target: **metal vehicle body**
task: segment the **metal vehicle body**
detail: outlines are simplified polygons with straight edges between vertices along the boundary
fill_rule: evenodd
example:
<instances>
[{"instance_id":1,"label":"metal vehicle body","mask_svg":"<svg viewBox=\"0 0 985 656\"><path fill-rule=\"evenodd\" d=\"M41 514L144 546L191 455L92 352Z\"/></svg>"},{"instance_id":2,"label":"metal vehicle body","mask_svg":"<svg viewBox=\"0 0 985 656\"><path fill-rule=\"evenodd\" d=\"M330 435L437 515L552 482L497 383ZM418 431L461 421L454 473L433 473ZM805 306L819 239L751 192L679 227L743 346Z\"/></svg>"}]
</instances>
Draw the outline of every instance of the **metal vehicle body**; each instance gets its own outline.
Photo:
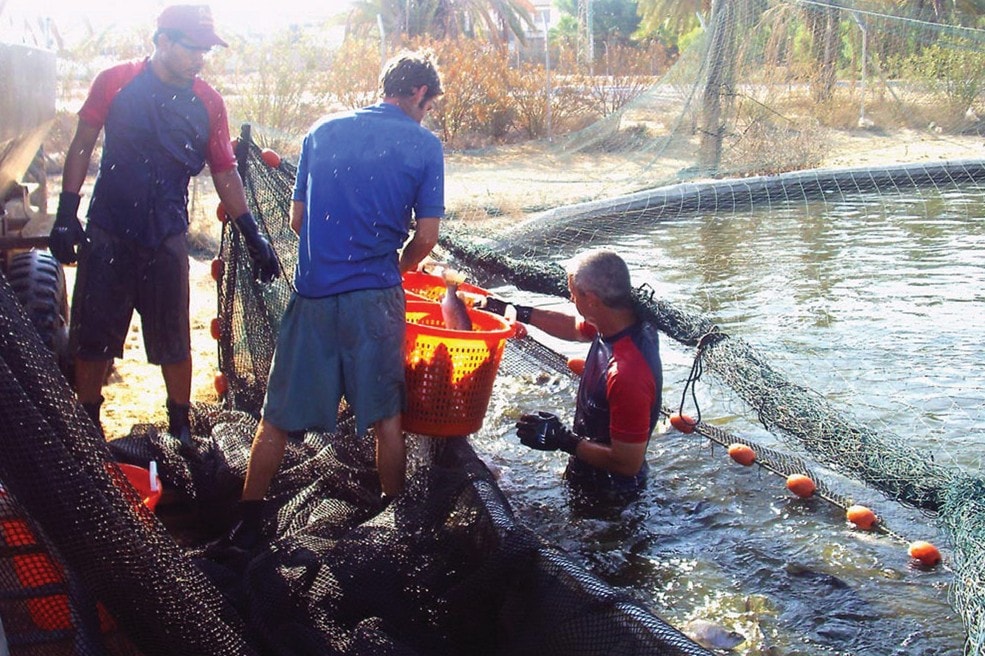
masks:
<instances>
[{"instance_id":1,"label":"metal vehicle body","mask_svg":"<svg viewBox=\"0 0 985 656\"><path fill-rule=\"evenodd\" d=\"M0 41L0 163L0 268L47 346L54 352L63 371L68 371L68 307L65 277L61 264L47 251L48 238L53 222L47 211L47 184L42 145L55 117L56 79L55 53L45 49Z\"/></svg>"}]
</instances>

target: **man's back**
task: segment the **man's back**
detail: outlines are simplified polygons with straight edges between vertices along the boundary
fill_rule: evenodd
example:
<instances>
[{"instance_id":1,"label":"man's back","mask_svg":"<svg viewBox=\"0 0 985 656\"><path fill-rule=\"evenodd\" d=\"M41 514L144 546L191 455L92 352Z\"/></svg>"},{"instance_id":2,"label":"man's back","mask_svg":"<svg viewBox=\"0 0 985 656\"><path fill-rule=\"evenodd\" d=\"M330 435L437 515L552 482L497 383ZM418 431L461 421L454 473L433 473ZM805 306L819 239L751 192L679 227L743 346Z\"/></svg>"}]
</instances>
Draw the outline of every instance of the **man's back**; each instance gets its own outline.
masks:
<instances>
[{"instance_id":1,"label":"man's back","mask_svg":"<svg viewBox=\"0 0 985 656\"><path fill-rule=\"evenodd\" d=\"M302 296L319 297L360 289L386 288L400 283L397 252L409 235L411 217L439 217L443 215L443 154L440 140L394 105L383 103L374 106L327 118L314 126L303 142L294 199L306 205L306 219L302 225L299 264L295 280L298 291Z\"/></svg>"}]
</instances>

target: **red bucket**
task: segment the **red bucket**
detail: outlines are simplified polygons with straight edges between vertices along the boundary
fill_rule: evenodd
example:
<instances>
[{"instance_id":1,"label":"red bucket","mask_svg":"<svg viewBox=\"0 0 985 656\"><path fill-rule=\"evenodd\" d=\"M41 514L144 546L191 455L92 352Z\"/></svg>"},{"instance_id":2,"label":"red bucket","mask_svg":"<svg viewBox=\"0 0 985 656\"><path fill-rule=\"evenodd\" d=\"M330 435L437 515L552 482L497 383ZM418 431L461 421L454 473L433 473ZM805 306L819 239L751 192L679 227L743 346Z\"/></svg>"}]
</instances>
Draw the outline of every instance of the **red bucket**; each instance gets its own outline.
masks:
<instances>
[{"instance_id":1,"label":"red bucket","mask_svg":"<svg viewBox=\"0 0 985 656\"><path fill-rule=\"evenodd\" d=\"M514 326L501 317L487 312L469 309L473 331L458 331L445 328L440 305L432 302L407 300L406 357L407 406L403 416L403 429L410 432L437 437L457 437L474 433L481 427L488 405L506 341L514 332Z\"/></svg>"},{"instance_id":2,"label":"red bucket","mask_svg":"<svg viewBox=\"0 0 985 656\"><path fill-rule=\"evenodd\" d=\"M153 512L162 494L162 488L160 478L155 475L153 483L152 482L150 470L139 466L122 463L116 463L126 477L132 487L136 489L142 500L143 505Z\"/></svg>"}]
</instances>

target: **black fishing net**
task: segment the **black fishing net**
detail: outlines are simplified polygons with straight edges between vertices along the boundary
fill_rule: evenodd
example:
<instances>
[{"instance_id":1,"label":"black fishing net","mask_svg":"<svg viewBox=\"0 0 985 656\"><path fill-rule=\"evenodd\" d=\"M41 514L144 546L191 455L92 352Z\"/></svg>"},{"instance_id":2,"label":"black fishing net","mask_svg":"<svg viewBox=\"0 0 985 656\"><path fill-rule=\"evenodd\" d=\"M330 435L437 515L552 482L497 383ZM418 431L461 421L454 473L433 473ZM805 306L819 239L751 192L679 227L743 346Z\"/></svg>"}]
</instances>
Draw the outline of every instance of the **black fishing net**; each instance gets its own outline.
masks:
<instances>
[{"instance_id":1,"label":"black fishing net","mask_svg":"<svg viewBox=\"0 0 985 656\"><path fill-rule=\"evenodd\" d=\"M956 607L965 620L970 645L982 644L985 628L979 592L983 587L981 561L980 477L933 462L897 434L864 424L814 391L792 381L772 365L770 357L738 337L728 335L701 313L666 302L645 286L637 290L638 311L668 337L695 350L696 370L705 372L747 404L762 425L782 440L793 439L792 448L805 451L818 464L862 481L891 498L934 517L954 546L955 580L952 593ZM560 247L573 244L591 245L612 235L634 234L656 220L714 209L732 211L784 200L833 199L863 193L899 194L903 189L939 189L981 184L985 175L985 163L978 160L921 165L805 172L758 179L728 180L642 192L631 197L560 208L533 218L493 238L472 226L448 221L439 242L439 255L452 259L481 288L510 284L522 293L568 298L567 279L564 270L551 259ZM252 145L249 160L250 191L272 237L293 244L282 195L294 170L284 162L277 171L262 166L258 148ZM782 475L807 474L816 482L818 495L847 509L854 501L832 490L812 466L802 458L734 436L717 427L700 422L696 432L719 444L745 443L756 450L758 464ZM531 338L508 340L500 370L513 374L550 371L558 375L571 375L565 358ZM223 363L252 363L265 373L273 343L244 335L220 342L220 352L233 351ZM234 292L229 280L224 279L219 298L256 299L257 308L246 307L245 316L261 315L264 304L285 303L289 283L279 280L272 289L254 285ZM233 399L261 399L251 386L264 378L248 370L224 367ZM223 251L227 269L233 261L242 284L251 281L248 260L233 240L224 238ZM246 326L235 321L223 324L223 335L246 332ZM293 250L278 246L278 252L293 266ZM894 536L893 528L882 523L878 529Z\"/></svg>"},{"instance_id":2,"label":"black fishing net","mask_svg":"<svg viewBox=\"0 0 985 656\"><path fill-rule=\"evenodd\" d=\"M106 443L84 413L5 281L0 282L0 481L0 615L11 654L708 654L624 592L613 589L517 522L493 477L465 440L409 435L408 490L388 505L382 506L371 439L355 437L352 418L343 407L337 434L309 432L292 440L266 500L264 520L273 541L250 553L224 547L218 540L231 526L246 467L278 320L290 288L286 278L268 286L254 282L248 256L238 236L227 224L216 274L219 284L219 359L228 384L224 406L196 404L192 413L193 445L185 448L159 425L136 425L127 436ZM293 171L286 164L269 169L245 132L239 150L251 205L289 272L297 243L287 227L286 208ZM165 490L153 514L114 463L147 466L155 462Z\"/></svg>"},{"instance_id":3,"label":"black fishing net","mask_svg":"<svg viewBox=\"0 0 985 656\"><path fill-rule=\"evenodd\" d=\"M961 613L968 630L968 645L980 645L985 637L985 623L980 592L985 586L982 576L983 517L981 503L984 482L980 477L936 462L901 436L856 420L845 407L836 407L815 391L792 381L772 365L769 356L740 338L723 333L709 318L655 298L652 290L642 287L637 293L638 311L669 337L695 349L695 371L707 373L747 404L761 425L782 440L791 439L793 450L805 450L820 465L861 480L888 497L933 516L948 539L953 541L955 577L951 593L956 609ZM461 233L446 231L439 244L450 254L462 260L480 285L488 282L499 283L510 271L509 282L522 292L567 297L566 276L561 267L540 262L545 253L534 254L530 244L549 244L551 236L545 233L523 241L528 250L520 256L508 247L499 252L487 240L477 244ZM781 475L806 474L815 481L818 495L846 509L854 501L832 490L813 466L800 457L755 443L702 421L695 431L718 445L745 444L754 448L758 464ZM565 360L544 348L524 349L525 356L540 364L518 364L516 358L504 358L503 368L521 371L547 367L551 362L559 373L566 369ZM574 223L563 223L553 236L566 243L574 227L594 234L605 230L605 215L595 210ZM633 217L610 217L609 230L632 232L644 219L644 213ZM982 162L960 164L963 175L980 169ZM889 525L881 524L878 529L901 539ZM723 181L721 193L741 183ZM676 413L679 408L664 407L664 414Z\"/></svg>"}]
</instances>

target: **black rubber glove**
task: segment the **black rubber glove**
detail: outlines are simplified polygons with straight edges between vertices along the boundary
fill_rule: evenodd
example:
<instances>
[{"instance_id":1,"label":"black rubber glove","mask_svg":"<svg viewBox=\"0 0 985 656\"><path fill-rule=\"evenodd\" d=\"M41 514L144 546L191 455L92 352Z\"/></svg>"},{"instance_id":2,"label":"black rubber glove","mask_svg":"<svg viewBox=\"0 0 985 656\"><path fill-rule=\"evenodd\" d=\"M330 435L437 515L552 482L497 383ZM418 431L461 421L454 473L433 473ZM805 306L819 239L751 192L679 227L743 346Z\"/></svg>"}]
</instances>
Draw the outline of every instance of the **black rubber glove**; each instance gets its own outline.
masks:
<instances>
[{"instance_id":1,"label":"black rubber glove","mask_svg":"<svg viewBox=\"0 0 985 656\"><path fill-rule=\"evenodd\" d=\"M505 317L506 310L511 304L503 300L493 296L486 296L479 300L475 305L476 308ZM517 321L524 323L529 323L533 308L530 306L514 305Z\"/></svg>"},{"instance_id":2,"label":"black rubber glove","mask_svg":"<svg viewBox=\"0 0 985 656\"><path fill-rule=\"evenodd\" d=\"M562 425L558 417L554 414L538 410L535 414L522 414L516 426L521 443L530 448L545 451L551 451L560 450L573 455L581 438Z\"/></svg>"},{"instance_id":3,"label":"black rubber glove","mask_svg":"<svg viewBox=\"0 0 985 656\"><path fill-rule=\"evenodd\" d=\"M254 273L255 279L263 283L268 283L275 279L280 273L280 267L274 251L267 239L260 235L258 227L254 218L250 212L246 212L234 221L244 239L248 251L254 264Z\"/></svg>"},{"instance_id":4,"label":"black rubber glove","mask_svg":"<svg viewBox=\"0 0 985 656\"><path fill-rule=\"evenodd\" d=\"M71 264L77 262L77 252L76 248L84 239L84 230L77 216L81 198L78 193L68 192L62 192L59 197L59 201L54 225L49 236L49 250L56 259L63 264Z\"/></svg>"}]
</instances>

